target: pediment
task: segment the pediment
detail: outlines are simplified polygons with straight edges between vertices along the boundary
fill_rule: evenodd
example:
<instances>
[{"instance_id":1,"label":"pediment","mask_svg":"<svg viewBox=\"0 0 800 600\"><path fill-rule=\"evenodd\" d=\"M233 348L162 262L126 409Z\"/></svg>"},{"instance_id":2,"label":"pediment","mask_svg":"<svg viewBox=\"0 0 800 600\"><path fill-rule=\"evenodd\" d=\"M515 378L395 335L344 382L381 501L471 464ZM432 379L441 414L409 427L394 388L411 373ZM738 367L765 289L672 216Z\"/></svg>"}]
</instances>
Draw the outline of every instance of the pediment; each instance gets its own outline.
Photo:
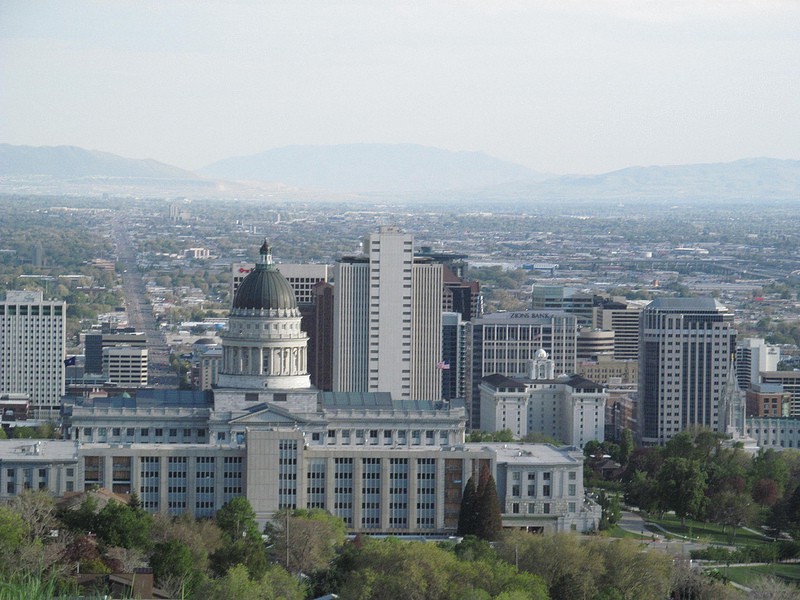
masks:
<instances>
[{"instance_id":1,"label":"pediment","mask_svg":"<svg viewBox=\"0 0 800 600\"><path fill-rule=\"evenodd\" d=\"M255 425L279 425L283 426L295 424L304 424L308 420L287 413L281 410L271 406L263 407L262 407L240 416L233 419L229 422L230 424Z\"/></svg>"}]
</instances>

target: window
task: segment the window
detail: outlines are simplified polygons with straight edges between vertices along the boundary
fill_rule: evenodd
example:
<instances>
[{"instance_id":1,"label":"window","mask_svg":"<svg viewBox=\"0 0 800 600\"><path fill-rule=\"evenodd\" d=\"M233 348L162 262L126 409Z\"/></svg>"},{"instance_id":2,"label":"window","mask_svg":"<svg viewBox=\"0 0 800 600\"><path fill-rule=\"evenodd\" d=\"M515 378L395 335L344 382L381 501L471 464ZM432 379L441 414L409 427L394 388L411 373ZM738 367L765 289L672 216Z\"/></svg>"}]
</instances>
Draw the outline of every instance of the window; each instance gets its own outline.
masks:
<instances>
[{"instance_id":1,"label":"window","mask_svg":"<svg viewBox=\"0 0 800 600\"><path fill-rule=\"evenodd\" d=\"M550 514L550 503L544 503L543 506L543 513L546 514Z\"/></svg>"}]
</instances>

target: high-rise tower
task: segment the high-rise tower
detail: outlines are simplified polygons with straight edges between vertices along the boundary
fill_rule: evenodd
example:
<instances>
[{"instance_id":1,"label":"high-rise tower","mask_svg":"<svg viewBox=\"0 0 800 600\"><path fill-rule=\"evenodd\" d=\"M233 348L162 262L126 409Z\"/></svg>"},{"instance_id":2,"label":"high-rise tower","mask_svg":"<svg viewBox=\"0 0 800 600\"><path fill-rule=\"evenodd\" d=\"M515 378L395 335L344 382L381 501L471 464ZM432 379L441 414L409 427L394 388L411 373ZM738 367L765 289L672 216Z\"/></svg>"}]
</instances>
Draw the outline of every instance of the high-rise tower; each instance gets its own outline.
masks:
<instances>
[{"instance_id":1,"label":"high-rise tower","mask_svg":"<svg viewBox=\"0 0 800 600\"><path fill-rule=\"evenodd\" d=\"M730 368L730 358L736 347L736 331L733 327L733 313L712 298L658 298L646 306L642 314L641 342L639 364L639 419L642 442L646 444L663 444L686 428L695 425L719 429L720 401Z\"/></svg>"},{"instance_id":2,"label":"high-rise tower","mask_svg":"<svg viewBox=\"0 0 800 600\"><path fill-rule=\"evenodd\" d=\"M66 307L64 301L44 300L42 292L8 291L4 302L0 302L0 392L29 394L34 417L46 419L58 417L61 397L64 393L65 383L64 359L65 355Z\"/></svg>"},{"instance_id":3,"label":"high-rise tower","mask_svg":"<svg viewBox=\"0 0 800 600\"><path fill-rule=\"evenodd\" d=\"M365 241L364 255L344 258L335 266L334 312L333 387L335 391L390 392L396 399L439 399L441 395L441 377L436 365L441 362L442 302L443 277L442 265L423 258L414 258L413 237L394 227L382 227L378 233L370 234Z\"/></svg>"}]
</instances>

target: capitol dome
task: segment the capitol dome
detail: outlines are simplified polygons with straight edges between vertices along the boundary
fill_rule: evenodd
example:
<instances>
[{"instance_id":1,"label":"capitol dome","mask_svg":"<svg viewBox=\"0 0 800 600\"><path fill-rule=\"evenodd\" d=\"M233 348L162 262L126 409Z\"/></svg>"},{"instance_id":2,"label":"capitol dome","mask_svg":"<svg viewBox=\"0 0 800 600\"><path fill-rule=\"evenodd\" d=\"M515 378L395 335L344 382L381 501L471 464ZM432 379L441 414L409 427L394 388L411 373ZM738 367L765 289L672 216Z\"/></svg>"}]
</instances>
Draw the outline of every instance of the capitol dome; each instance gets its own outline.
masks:
<instances>
[{"instance_id":1,"label":"capitol dome","mask_svg":"<svg viewBox=\"0 0 800 600\"><path fill-rule=\"evenodd\" d=\"M286 279L272 262L271 248L265 239L260 249L261 260L239 286L234 297L232 305L232 309L279 310L290 310L297 309L297 304L294 292Z\"/></svg>"}]
</instances>

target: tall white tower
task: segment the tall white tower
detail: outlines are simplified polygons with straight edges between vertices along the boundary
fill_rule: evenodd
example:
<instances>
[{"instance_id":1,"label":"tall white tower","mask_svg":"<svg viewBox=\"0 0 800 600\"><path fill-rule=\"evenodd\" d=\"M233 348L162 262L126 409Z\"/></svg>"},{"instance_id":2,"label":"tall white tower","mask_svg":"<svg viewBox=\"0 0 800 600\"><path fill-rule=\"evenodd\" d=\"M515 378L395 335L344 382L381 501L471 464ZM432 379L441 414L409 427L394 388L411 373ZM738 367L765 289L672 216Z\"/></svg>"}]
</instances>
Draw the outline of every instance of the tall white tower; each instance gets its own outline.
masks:
<instances>
[{"instance_id":1,"label":"tall white tower","mask_svg":"<svg viewBox=\"0 0 800 600\"><path fill-rule=\"evenodd\" d=\"M642 441L646 444L663 444L689 426L698 425L719 431L721 425L720 402L729 373L730 357L735 350L736 331L733 327L733 313L712 298L658 298L646 306L642 314L642 327L639 366L639 412Z\"/></svg>"},{"instance_id":2,"label":"tall white tower","mask_svg":"<svg viewBox=\"0 0 800 600\"><path fill-rule=\"evenodd\" d=\"M443 272L441 264L414 259L413 237L394 227L382 227L378 233L371 234L365 241L364 256L343 258L335 268L333 387L335 391L390 392L395 399L439 399L441 395L441 377L436 365L442 360L442 308Z\"/></svg>"},{"instance_id":3,"label":"tall white tower","mask_svg":"<svg viewBox=\"0 0 800 600\"><path fill-rule=\"evenodd\" d=\"M64 359L65 355L66 303L62 301L44 300L42 292L8 291L4 302L0 302L0 393L23 393L29 395L34 416L41 419L55 418L59 415L61 397L64 393L65 381Z\"/></svg>"}]
</instances>

